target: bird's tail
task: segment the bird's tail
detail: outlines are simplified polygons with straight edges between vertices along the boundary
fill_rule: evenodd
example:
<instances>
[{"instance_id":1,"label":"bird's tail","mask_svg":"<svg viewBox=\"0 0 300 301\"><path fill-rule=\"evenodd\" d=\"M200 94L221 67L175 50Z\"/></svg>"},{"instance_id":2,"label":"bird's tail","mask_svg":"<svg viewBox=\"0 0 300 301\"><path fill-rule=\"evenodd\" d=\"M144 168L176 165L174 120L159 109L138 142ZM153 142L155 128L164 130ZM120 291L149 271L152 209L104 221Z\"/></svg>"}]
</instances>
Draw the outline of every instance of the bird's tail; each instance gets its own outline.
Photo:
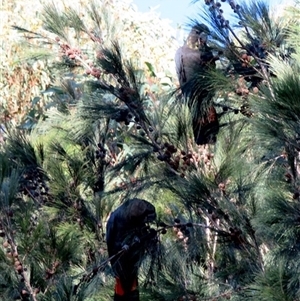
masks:
<instances>
[{"instance_id":1,"label":"bird's tail","mask_svg":"<svg viewBox=\"0 0 300 301\"><path fill-rule=\"evenodd\" d=\"M214 143L216 140L216 136L219 130L219 126L218 117L215 108L212 106L208 108L208 109L203 115L203 113L199 116L194 116L193 119L193 128L194 136L196 144L200 145L210 143Z\"/></svg>"},{"instance_id":2,"label":"bird's tail","mask_svg":"<svg viewBox=\"0 0 300 301\"><path fill-rule=\"evenodd\" d=\"M114 297L114 301L139 301L138 282L137 278L134 278L134 279L131 286L130 291L126 291L123 286L121 282L119 277L116 277L115 292Z\"/></svg>"}]
</instances>

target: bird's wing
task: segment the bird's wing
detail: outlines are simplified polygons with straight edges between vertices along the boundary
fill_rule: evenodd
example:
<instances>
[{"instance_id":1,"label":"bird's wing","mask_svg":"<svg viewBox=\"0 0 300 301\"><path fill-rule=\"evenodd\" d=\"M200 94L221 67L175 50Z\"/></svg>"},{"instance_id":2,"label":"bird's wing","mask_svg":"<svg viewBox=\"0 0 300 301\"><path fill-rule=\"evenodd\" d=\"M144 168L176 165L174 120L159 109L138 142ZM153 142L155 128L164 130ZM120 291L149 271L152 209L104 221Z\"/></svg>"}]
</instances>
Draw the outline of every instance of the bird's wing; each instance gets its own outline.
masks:
<instances>
[{"instance_id":1,"label":"bird's wing","mask_svg":"<svg viewBox=\"0 0 300 301\"><path fill-rule=\"evenodd\" d=\"M176 51L175 56L175 64L176 68L177 76L179 80L181 86L185 81L186 83L186 78L183 61L183 56L184 54L183 47L181 47Z\"/></svg>"},{"instance_id":2,"label":"bird's wing","mask_svg":"<svg viewBox=\"0 0 300 301\"><path fill-rule=\"evenodd\" d=\"M201 68L201 52L197 49L193 49L187 46L181 46L177 51L175 55L175 62L177 75L180 83L180 85L182 85L187 82L190 81L197 71L197 69Z\"/></svg>"},{"instance_id":3,"label":"bird's wing","mask_svg":"<svg viewBox=\"0 0 300 301\"><path fill-rule=\"evenodd\" d=\"M115 255L117 252L121 250L123 242L124 236L123 238L124 234L122 231L123 225L123 221L121 217L119 215L119 207L116 211L112 212L107 223L106 228L106 241L108 249L109 256Z\"/></svg>"}]
</instances>

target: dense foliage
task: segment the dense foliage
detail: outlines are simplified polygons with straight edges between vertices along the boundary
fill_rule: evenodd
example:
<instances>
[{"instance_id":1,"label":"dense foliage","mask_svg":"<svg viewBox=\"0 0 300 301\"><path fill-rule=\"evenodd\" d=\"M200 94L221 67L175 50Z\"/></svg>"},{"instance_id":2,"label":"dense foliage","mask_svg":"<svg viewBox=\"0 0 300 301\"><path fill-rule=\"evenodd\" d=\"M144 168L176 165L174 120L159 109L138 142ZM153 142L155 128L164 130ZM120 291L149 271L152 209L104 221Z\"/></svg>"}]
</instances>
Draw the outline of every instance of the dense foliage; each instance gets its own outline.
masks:
<instances>
[{"instance_id":1,"label":"dense foliage","mask_svg":"<svg viewBox=\"0 0 300 301\"><path fill-rule=\"evenodd\" d=\"M275 300L300 301L300 211L299 164L300 82L299 7L289 8L282 17L272 16L266 4L259 1L237 4L233 1L205 1L198 20L191 20L191 27L204 22L210 26L210 47L217 59L217 69L195 75L193 90L210 89L215 92L212 101L219 115L221 127L215 144L198 146L193 141L191 113L176 85L172 68L173 43L162 34L165 23L153 29L143 25L143 16L129 9L128 14L116 16L115 8L128 5L120 1L100 1L77 7L47 3L39 17L45 29L24 27L14 24L27 57L26 66L18 66L25 82L18 91L37 105L42 103L42 94L35 94L28 87L39 87L48 98L49 107L40 106L33 123L29 123L23 111L16 127L12 125L11 106L4 107L9 114L1 121L3 140L0 146L0 241L0 300L109 300L113 293L113 278L107 259L104 229L109 212L129 197L140 197L152 202L158 212L157 233L160 242L151 256L146 256L140 272L142 300ZM27 83L26 70L34 70L37 63L47 75L47 87ZM10 104L14 96L6 86L1 96ZM225 5L230 6L237 19L229 19L222 10ZM7 80L14 70L7 68L4 75ZM139 43L130 44L127 35Z\"/></svg>"}]
</instances>

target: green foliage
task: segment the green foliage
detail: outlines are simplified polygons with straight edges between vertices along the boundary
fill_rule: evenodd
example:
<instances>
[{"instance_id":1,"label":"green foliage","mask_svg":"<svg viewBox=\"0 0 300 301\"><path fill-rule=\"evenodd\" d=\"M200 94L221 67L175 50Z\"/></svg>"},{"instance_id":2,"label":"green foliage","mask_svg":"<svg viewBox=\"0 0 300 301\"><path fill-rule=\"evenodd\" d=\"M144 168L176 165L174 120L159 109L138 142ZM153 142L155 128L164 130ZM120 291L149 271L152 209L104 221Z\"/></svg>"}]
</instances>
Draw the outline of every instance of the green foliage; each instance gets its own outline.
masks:
<instances>
[{"instance_id":1,"label":"green foliage","mask_svg":"<svg viewBox=\"0 0 300 301\"><path fill-rule=\"evenodd\" d=\"M32 129L37 123L40 118L45 119L53 108L62 105L53 94L60 84L62 78L77 84L75 93L71 100L68 96L62 101L66 105L74 104L81 93L80 83L86 81L87 76L81 73L86 69L89 74L97 57L97 53L100 47L109 45L111 40L118 40L127 56L141 58L139 69L146 69L146 62L151 64L161 76L154 80L160 82L167 74L173 76L171 67L173 56L169 50L176 46L171 38L171 26L160 20L156 14L143 14L143 22L135 20L140 16L129 3L114 1L103 1L88 3L82 2L64 6L60 3L34 1L25 6L19 0L4 2L3 9L5 20L1 24L1 33L3 37L1 63L1 123L11 122L15 125L20 125L26 129ZM69 58L73 49L80 50L75 59ZM159 37L162 45L158 47L152 46ZM23 32L27 41L21 40L18 32ZM66 64L72 68L65 72ZM145 83L144 88L148 89L149 85ZM160 28L164 28L163 36ZM21 17L23 23L18 23ZM154 28L152 24L158 24ZM164 68L160 67L163 62ZM146 47L147 51L142 50Z\"/></svg>"},{"instance_id":2,"label":"green foliage","mask_svg":"<svg viewBox=\"0 0 300 301\"><path fill-rule=\"evenodd\" d=\"M160 244L148 250L151 256L146 257L140 271L141 300L300 300L300 247L299 166L300 48L296 41L299 34L299 10L295 9L283 20L276 20L270 16L267 5L259 1L232 7L242 22L238 33L229 24L214 1L206 1L209 9L205 18L215 25L210 46L216 52L222 50L216 70L195 76L196 91L202 91L204 84L216 92L211 102L216 106L222 125L215 145L195 146L192 131L192 120L187 104L179 101L181 95L177 92L171 75L160 77L158 60L150 60L147 54L139 63L140 55L135 50L129 51L128 40L118 40L117 23L112 22L114 4L92 2L86 10L89 22L74 8L61 9L58 4L46 4L43 18L46 31L41 34L18 28L35 39L35 43L45 49L51 45L49 52L60 59L57 68L56 84L45 90L53 105L51 110L39 112L47 118L36 123L34 130L14 129L7 126L5 138L0 147L0 233L2 246L0 250L0 300L110 300L113 290L113 279L107 259L104 228L109 213L125 199L136 196L150 200L155 204L158 215L157 232ZM91 49L96 49L96 57L90 56ZM131 19L127 17L123 23L127 26ZM35 105L42 100L35 99Z\"/></svg>"}]
</instances>

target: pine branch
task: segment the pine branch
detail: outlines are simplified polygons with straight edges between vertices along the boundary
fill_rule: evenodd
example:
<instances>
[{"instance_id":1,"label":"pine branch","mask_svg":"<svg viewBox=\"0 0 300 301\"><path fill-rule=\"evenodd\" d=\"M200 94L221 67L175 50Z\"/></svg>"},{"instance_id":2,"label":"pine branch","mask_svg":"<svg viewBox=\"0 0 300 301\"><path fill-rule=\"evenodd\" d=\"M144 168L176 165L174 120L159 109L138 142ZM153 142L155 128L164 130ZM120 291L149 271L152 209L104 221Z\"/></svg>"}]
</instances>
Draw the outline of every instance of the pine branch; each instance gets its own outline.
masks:
<instances>
[{"instance_id":1,"label":"pine branch","mask_svg":"<svg viewBox=\"0 0 300 301\"><path fill-rule=\"evenodd\" d=\"M68 21L64 15L59 11L54 2L45 5L44 10L42 15L44 23L45 29L55 34L59 37L66 41L69 41L69 37L67 32L66 29L68 25Z\"/></svg>"}]
</instances>

